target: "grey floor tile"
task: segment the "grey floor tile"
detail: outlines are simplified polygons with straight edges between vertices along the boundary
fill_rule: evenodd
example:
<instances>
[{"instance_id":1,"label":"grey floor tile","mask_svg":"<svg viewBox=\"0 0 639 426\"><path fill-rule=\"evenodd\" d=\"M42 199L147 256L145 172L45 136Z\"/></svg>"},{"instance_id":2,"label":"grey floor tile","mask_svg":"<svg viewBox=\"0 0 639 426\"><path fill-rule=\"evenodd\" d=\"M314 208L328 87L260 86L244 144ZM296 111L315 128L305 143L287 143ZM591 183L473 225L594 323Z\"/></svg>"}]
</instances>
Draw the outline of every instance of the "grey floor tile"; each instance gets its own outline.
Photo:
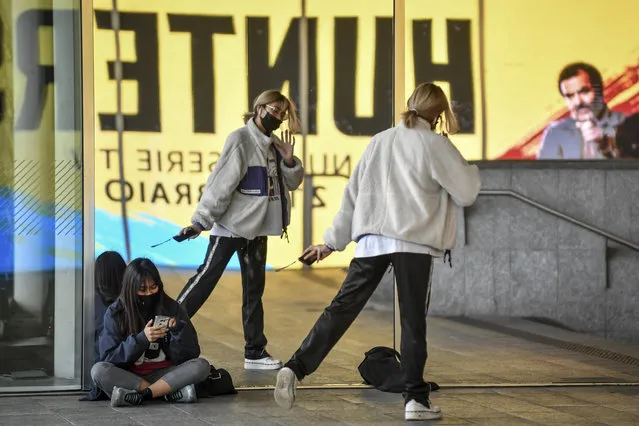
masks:
<instances>
[{"instance_id":1,"label":"grey floor tile","mask_svg":"<svg viewBox=\"0 0 639 426\"><path fill-rule=\"evenodd\" d=\"M547 407L564 406L589 406L593 403L564 394L537 389L504 389L497 392L506 396L523 400Z\"/></svg>"},{"instance_id":2,"label":"grey floor tile","mask_svg":"<svg viewBox=\"0 0 639 426\"><path fill-rule=\"evenodd\" d=\"M618 411L631 413L634 414L639 414L639 402L638 402L634 404L620 403L622 404L612 403L607 403L604 407L611 408Z\"/></svg>"},{"instance_id":3,"label":"grey floor tile","mask_svg":"<svg viewBox=\"0 0 639 426\"><path fill-rule=\"evenodd\" d=\"M37 426L41 425L62 426L69 426L72 424L65 419L52 415L3 415L3 412L0 416L0 425L5 426Z\"/></svg>"},{"instance_id":4,"label":"grey floor tile","mask_svg":"<svg viewBox=\"0 0 639 426\"><path fill-rule=\"evenodd\" d=\"M115 415L119 413L116 410L112 408L108 402L101 402L97 403L86 404L78 407L63 406L65 405L63 404L59 406L52 405L47 408L58 415L65 416L68 414L84 414L89 417L94 416L92 417Z\"/></svg>"},{"instance_id":5,"label":"grey floor tile","mask_svg":"<svg viewBox=\"0 0 639 426\"><path fill-rule=\"evenodd\" d=\"M454 416L467 419L480 418L503 417L506 413L491 409L491 408L476 404L457 404L453 405L439 405L445 413L449 413Z\"/></svg>"},{"instance_id":6,"label":"grey floor tile","mask_svg":"<svg viewBox=\"0 0 639 426\"><path fill-rule=\"evenodd\" d=\"M472 420L473 424L479 425L490 426L518 426L535 425L539 425L539 423L532 421L513 416L508 416L506 417L484 418L478 418Z\"/></svg>"},{"instance_id":7,"label":"grey floor tile","mask_svg":"<svg viewBox=\"0 0 639 426\"><path fill-rule=\"evenodd\" d=\"M207 424L204 420L189 416L160 416L150 415L140 416L131 416L131 418L139 423L139 424L147 426L174 426L178 425L183 426L204 426Z\"/></svg>"},{"instance_id":8,"label":"grey floor tile","mask_svg":"<svg viewBox=\"0 0 639 426\"><path fill-rule=\"evenodd\" d=\"M639 425L639 412L627 412L608 407L594 405L590 407L572 407L568 406L562 407L557 407L557 410L585 419L592 419L604 421L608 421L610 419L617 419L620 421L635 421Z\"/></svg>"},{"instance_id":9,"label":"grey floor tile","mask_svg":"<svg viewBox=\"0 0 639 426\"><path fill-rule=\"evenodd\" d=\"M0 397L0 416L19 415L54 415L53 411L41 405L29 398L12 398L9 400L4 400Z\"/></svg>"},{"instance_id":10,"label":"grey floor tile","mask_svg":"<svg viewBox=\"0 0 639 426\"><path fill-rule=\"evenodd\" d=\"M372 424L370 420L359 421L355 420L351 421L344 421L339 424L343 424L351 426L365 426L373 424L376 426L395 426L401 423L399 422L401 421L376 421ZM428 424L427 422L423 422L423 424Z\"/></svg>"},{"instance_id":11,"label":"grey floor tile","mask_svg":"<svg viewBox=\"0 0 639 426\"><path fill-rule=\"evenodd\" d=\"M223 404L209 405L197 404L189 405L185 404L179 407L179 408L185 415L200 418L205 418L217 416L222 416L235 417L250 414L247 410L247 405L237 405Z\"/></svg>"},{"instance_id":12,"label":"grey floor tile","mask_svg":"<svg viewBox=\"0 0 639 426\"><path fill-rule=\"evenodd\" d=\"M601 425L602 423L595 420L585 418L558 411L553 412L521 412L513 413L514 416L546 425Z\"/></svg>"},{"instance_id":13,"label":"grey floor tile","mask_svg":"<svg viewBox=\"0 0 639 426\"><path fill-rule=\"evenodd\" d=\"M277 426L282 425L287 423L276 423L266 419L261 418L251 419L251 420L247 421L243 419L239 419L231 421L225 421L221 422L216 420L217 419L212 419L208 424L214 425L242 426L250 425L261 426ZM290 424L297 424L295 423L288 423Z\"/></svg>"},{"instance_id":14,"label":"grey floor tile","mask_svg":"<svg viewBox=\"0 0 639 426\"><path fill-rule=\"evenodd\" d=\"M96 418L76 423L71 422L71 424L79 426L81 425L92 426L109 426L113 425L124 426L140 426L140 423L130 418L123 416L124 417L106 418Z\"/></svg>"},{"instance_id":15,"label":"grey floor tile","mask_svg":"<svg viewBox=\"0 0 639 426\"><path fill-rule=\"evenodd\" d=\"M536 404L514 398L506 397L498 395L485 395L476 394L471 397L464 396L460 396L460 398L468 402L488 408L492 410L510 413L523 412L553 413L552 409Z\"/></svg>"},{"instance_id":16,"label":"grey floor tile","mask_svg":"<svg viewBox=\"0 0 639 426\"><path fill-rule=\"evenodd\" d=\"M126 415L113 412L110 414L89 414L85 413L75 414L67 414L61 415L70 423L77 426L110 425L120 425L124 424L129 425L139 425L140 423Z\"/></svg>"},{"instance_id":17,"label":"grey floor tile","mask_svg":"<svg viewBox=\"0 0 639 426\"><path fill-rule=\"evenodd\" d=\"M85 407L89 407L104 404L108 404L108 401L79 401L80 396L58 396L36 397L31 398L31 400L45 407L50 408L64 408L81 409Z\"/></svg>"},{"instance_id":18,"label":"grey floor tile","mask_svg":"<svg viewBox=\"0 0 639 426\"><path fill-rule=\"evenodd\" d=\"M243 417L238 420L224 421L220 421L217 419L211 419L212 424L216 424L223 425L227 424L240 425L240 424L244 425L248 424L253 425L268 426L291 425L330 424L339 424L341 423L328 417L315 415L313 416L298 416L286 418L266 416ZM246 419L246 423L242 423L241 421Z\"/></svg>"},{"instance_id":19,"label":"grey floor tile","mask_svg":"<svg viewBox=\"0 0 639 426\"><path fill-rule=\"evenodd\" d=\"M173 417L182 415L183 412L174 405L169 404L163 401L151 401L140 406L128 407L119 407L113 408L114 411L128 416L160 416Z\"/></svg>"}]
</instances>

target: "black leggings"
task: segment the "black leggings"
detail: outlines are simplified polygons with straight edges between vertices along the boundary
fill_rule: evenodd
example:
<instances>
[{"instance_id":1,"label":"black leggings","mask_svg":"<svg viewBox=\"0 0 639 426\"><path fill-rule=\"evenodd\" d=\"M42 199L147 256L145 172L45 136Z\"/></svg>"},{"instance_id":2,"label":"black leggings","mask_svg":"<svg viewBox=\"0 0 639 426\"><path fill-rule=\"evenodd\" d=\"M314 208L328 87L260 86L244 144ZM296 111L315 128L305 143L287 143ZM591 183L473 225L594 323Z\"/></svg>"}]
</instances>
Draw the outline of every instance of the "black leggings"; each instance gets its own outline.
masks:
<instances>
[{"instance_id":1,"label":"black leggings","mask_svg":"<svg viewBox=\"0 0 639 426\"><path fill-rule=\"evenodd\" d=\"M260 355L267 344L267 340L264 334L264 314L262 300L265 287L265 272L267 249L267 236L257 237L252 240L241 238L234 238L211 236L204 262L198 269L196 274L190 278L176 300L185 308L191 318L208 298L215 287L234 253L238 253L242 277L242 288L243 292L242 307L242 315L245 343L245 357L252 357Z\"/></svg>"}]
</instances>

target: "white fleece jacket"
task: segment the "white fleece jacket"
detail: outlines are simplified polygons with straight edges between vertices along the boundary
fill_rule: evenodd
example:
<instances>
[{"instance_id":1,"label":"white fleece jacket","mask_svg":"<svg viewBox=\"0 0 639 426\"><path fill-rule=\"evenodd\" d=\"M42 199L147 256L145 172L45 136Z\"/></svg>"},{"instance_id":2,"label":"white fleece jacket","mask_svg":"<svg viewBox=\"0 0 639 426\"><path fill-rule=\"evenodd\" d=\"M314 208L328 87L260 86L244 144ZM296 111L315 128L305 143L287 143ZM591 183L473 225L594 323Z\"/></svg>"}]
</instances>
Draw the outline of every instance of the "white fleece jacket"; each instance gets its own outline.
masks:
<instances>
[{"instance_id":1,"label":"white fleece jacket","mask_svg":"<svg viewBox=\"0 0 639 426\"><path fill-rule=\"evenodd\" d=\"M439 250L452 249L455 244L457 209L474 203L481 186L478 166L468 164L448 138L434 133L426 120L421 119L415 128L407 128L403 122L374 136L353 172L345 189L341 207L333 221L333 226L324 233L325 244L338 251L343 250L349 243L369 234L385 236L429 246Z\"/></svg>"},{"instance_id":2,"label":"white fleece jacket","mask_svg":"<svg viewBox=\"0 0 639 426\"><path fill-rule=\"evenodd\" d=\"M279 138L274 134L269 137L261 132L252 119L245 126L233 132L228 136L220 157L208 179L200 201L191 219L191 223L202 225L205 230L210 230L216 222L234 234L250 240L255 238L261 228L267 214L269 199L268 186L267 153L273 143ZM297 189L303 180L304 170L300 158L294 157L295 165L289 168L282 159L280 165L283 188L281 190L284 198L283 229L289 224L291 213L291 200L289 192Z\"/></svg>"}]
</instances>

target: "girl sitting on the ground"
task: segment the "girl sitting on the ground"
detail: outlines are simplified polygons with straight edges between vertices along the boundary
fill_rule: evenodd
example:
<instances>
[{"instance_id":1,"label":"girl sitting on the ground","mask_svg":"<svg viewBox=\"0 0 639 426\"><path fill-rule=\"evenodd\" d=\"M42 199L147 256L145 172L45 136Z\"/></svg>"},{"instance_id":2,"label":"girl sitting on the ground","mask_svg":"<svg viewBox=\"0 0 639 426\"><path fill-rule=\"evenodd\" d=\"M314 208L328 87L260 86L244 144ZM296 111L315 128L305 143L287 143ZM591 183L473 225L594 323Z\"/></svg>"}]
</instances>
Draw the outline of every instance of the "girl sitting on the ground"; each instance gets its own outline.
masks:
<instances>
[{"instance_id":1,"label":"girl sitting on the ground","mask_svg":"<svg viewBox=\"0 0 639 426\"><path fill-rule=\"evenodd\" d=\"M209 373L209 362L199 357L200 351L196 332L185 310L165 293L158 270L149 259L139 258L130 262L125 271L120 297L108 309L104 319L104 328L99 340L100 356L101 361L94 365L91 371L92 378L98 387L111 397L111 406L139 405L145 400L162 397L171 402L193 402L197 399L194 385L206 379ZM156 315L170 317L167 325L153 323Z\"/></svg>"}]
</instances>

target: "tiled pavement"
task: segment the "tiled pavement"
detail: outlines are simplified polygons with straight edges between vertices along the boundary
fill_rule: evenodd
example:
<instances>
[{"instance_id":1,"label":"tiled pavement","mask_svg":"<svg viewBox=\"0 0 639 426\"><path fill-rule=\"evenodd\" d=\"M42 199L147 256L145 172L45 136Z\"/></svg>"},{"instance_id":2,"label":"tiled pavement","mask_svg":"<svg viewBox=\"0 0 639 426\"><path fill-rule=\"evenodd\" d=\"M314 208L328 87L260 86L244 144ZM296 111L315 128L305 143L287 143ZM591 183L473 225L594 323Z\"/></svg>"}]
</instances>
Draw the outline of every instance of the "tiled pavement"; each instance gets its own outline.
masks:
<instances>
[{"instance_id":1,"label":"tiled pavement","mask_svg":"<svg viewBox=\"0 0 639 426\"><path fill-rule=\"evenodd\" d=\"M112 408L105 402L78 402L77 396L21 397L0 398L0 425L28 426L33 425L139 425L160 426L217 424L222 425L300 425L322 424L373 425L394 425L403 423L403 405L400 395L383 393L375 390L299 390L296 407L289 411L280 409L273 401L271 391L244 391L237 395L212 398L188 405L171 405L159 402L140 407ZM639 425L639 388L619 387L584 388L537 388L443 389L433 394L432 401L441 406L444 413L443 420L422 423L448 425L467 425L471 424L512 426L540 424L547 425Z\"/></svg>"}]
</instances>

